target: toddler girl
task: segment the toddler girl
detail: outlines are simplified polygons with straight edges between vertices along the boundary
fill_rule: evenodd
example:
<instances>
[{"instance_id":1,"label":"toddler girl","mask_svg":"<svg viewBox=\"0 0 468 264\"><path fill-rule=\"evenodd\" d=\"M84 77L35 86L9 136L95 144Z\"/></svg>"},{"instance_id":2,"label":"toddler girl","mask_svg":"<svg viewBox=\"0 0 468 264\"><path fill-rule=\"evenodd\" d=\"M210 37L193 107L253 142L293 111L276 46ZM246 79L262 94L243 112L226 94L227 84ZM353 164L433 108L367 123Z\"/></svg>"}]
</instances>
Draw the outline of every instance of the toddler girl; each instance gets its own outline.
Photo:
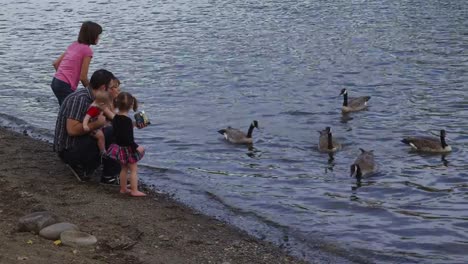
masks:
<instances>
[{"instance_id":1,"label":"toddler girl","mask_svg":"<svg viewBox=\"0 0 468 264\"><path fill-rule=\"evenodd\" d=\"M113 131L115 142L109 146L107 153L108 157L119 161L121 166L120 179L120 193L129 193L131 196L138 197L146 196L146 194L138 190L137 162L143 157L145 151L143 147L135 143L133 131L133 120L128 116L130 109L137 110L137 100L129 93L125 92L121 92L117 97L115 101L115 106L119 111L114 117L112 121ZM127 176L129 170L130 172L130 190L127 189Z\"/></svg>"}]
</instances>

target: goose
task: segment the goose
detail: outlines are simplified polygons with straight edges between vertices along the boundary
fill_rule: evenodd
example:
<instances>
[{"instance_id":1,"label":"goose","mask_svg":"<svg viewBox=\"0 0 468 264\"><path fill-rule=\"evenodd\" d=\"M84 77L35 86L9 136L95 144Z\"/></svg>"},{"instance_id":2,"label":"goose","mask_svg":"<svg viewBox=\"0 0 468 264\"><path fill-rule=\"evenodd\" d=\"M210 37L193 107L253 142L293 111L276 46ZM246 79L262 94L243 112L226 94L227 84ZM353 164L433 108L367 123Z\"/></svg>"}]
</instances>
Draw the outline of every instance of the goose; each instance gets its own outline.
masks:
<instances>
[{"instance_id":1,"label":"goose","mask_svg":"<svg viewBox=\"0 0 468 264\"><path fill-rule=\"evenodd\" d=\"M343 88L341 91L340 95L343 95L344 101L343 99L342 112L344 113L353 112L363 110L367 108L367 103L370 99L372 97L368 96L364 96L353 98L348 98L348 94L347 89Z\"/></svg>"},{"instance_id":2,"label":"goose","mask_svg":"<svg viewBox=\"0 0 468 264\"><path fill-rule=\"evenodd\" d=\"M373 150L367 151L361 148L360 149L361 153L358 156L350 168L351 170L351 177L355 177L359 180L364 177L367 177L373 174L377 171L377 167L374 160L374 155Z\"/></svg>"},{"instance_id":3,"label":"goose","mask_svg":"<svg viewBox=\"0 0 468 264\"><path fill-rule=\"evenodd\" d=\"M445 142L446 131L442 129L440 132L440 138L423 136L421 137L406 137L401 140L404 143L411 146L412 149L417 151L435 153L444 153L451 152L452 148Z\"/></svg>"},{"instance_id":4,"label":"goose","mask_svg":"<svg viewBox=\"0 0 468 264\"><path fill-rule=\"evenodd\" d=\"M235 144L252 144L253 140L252 139L252 133L254 128L258 128L258 123L255 119L250 125L247 135L243 132L237 129L230 127L230 126L224 129L219 130L218 133L222 134L225 138L228 141Z\"/></svg>"},{"instance_id":5,"label":"goose","mask_svg":"<svg viewBox=\"0 0 468 264\"><path fill-rule=\"evenodd\" d=\"M341 144L334 140L333 141L331 129L330 127L326 127L323 131L318 131L320 134L318 147L319 151L324 152L334 152L338 151L341 147Z\"/></svg>"}]
</instances>

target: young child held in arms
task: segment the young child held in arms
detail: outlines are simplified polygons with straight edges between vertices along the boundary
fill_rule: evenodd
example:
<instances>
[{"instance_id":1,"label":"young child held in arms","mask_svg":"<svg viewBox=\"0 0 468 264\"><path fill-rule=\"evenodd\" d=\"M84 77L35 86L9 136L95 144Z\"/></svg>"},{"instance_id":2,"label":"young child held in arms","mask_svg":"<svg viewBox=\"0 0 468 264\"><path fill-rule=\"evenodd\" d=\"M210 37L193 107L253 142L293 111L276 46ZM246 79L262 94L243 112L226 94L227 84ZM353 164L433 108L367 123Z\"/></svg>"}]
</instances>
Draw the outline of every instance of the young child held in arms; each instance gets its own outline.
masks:
<instances>
[{"instance_id":1,"label":"young child held in arms","mask_svg":"<svg viewBox=\"0 0 468 264\"><path fill-rule=\"evenodd\" d=\"M144 156L145 150L143 147L135 143L133 130L134 128L132 119L128 116L130 109L136 111L138 106L136 98L129 93L125 92L121 92L117 97L115 101L115 106L118 110L112 121L114 141L116 143L111 144L107 151L107 156L118 161L119 161L121 166L120 179L120 193L129 193L131 196L138 197L146 196L146 194L138 190L137 162ZM130 190L127 189L127 175L130 170Z\"/></svg>"},{"instance_id":2,"label":"young child held in arms","mask_svg":"<svg viewBox=\"0 0 468 264\"><path fill-rule=\"evenodd\" d=\"M83 127L84 131L89 132L90 130L88 125L90 121L97 117L105 111L109 111L108 108L112 102L112 101L108 93L104 92L97 92L95 99L89 107L83 121ZM100 128L89 133L96 139L98 147L102 157L106 153L105 144L105 137L103 132Z\"/></svg>"}]
</instances>

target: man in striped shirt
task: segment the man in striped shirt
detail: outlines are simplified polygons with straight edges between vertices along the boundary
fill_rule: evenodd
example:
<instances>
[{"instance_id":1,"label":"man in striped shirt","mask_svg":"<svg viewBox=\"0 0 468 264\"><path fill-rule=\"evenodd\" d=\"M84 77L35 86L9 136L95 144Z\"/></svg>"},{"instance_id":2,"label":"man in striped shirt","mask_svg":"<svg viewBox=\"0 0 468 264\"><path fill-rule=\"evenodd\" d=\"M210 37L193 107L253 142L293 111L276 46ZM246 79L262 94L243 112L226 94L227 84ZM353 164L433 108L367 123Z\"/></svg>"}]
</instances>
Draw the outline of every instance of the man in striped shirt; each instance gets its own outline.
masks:
<instances>
[{"instance_id":1,"label":"man in striped shirt","mask_svg":"<svg viewBox=\"0 0 468 264\"><path fill-rule=\"evenodd\" d=\"M102 69L94 72L90 80L89 87L78 90L66 97L62 104L57 117L53 147L63 161L69 165L81 180L89 180L88 176L101 164L101 156L95 139L88 134L83 128L82 123L88 108L95 98L95 94L99 91L103 91L107 92L112 86L115 78L113 74L106 70ZM116 176L120 171L120 164L112 159L102 159L103 169L101 180L104 183L112 183L116 181ZM107 122L105 116L99 115L96 121L89 123L90 131L102 128ZM103 129L106 139L106 147L111 144L112 131L112 127L108 126Z\"/></svg>"}]
</instances>

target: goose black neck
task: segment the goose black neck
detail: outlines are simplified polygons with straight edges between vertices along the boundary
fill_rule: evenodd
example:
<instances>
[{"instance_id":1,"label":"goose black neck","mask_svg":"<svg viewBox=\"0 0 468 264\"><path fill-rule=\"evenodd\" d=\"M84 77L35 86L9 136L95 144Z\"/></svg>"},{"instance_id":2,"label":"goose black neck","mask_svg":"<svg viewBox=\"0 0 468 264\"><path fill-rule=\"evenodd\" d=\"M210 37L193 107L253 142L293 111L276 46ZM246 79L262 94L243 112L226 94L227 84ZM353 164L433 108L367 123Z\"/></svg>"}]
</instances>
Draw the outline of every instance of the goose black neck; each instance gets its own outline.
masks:
<instances>
[{"instance_id":1,"label":"goose black neck","mask_svg":"<svg viewBox=\"0 0 468 264\"><path fill-rule=\"evenodd\" d=\"M247 138L251 138L252 137L252 133L254 128L254 126L255 125L251 124L248 130L247 137Z\"/></svg>"},{"instance_id":2,"label":"goose black neck","mask_svg":"<svg viewBox=\"0 0 468 264\"><path fill-rule=\"evenodd\" d=\"M443 148L447 147L448 146L445 140L445 137L442 135L440 135L440 139L442 147Z\"/></svg>"},{"instance_id":3,"label":"goose black neck","mask_svg":"<svg viewBox=\"0 0 468 264\"><path fill-rule=\"evenodd\" d=\"M332 137L332 133L330 131L328 134L328 148L329 150L333 149Z\"/></svg>"},{"instance_id":4,"label":"goose black neck","mask_svg":"<svg viewBox=\"0 0 468 264\"><path fill-rule=\"evenodd\" d=\"M344 100L343 101L343 106L348 106L348 97L347 93L344 93L343 96Z\"/></svg>"}]
</instances>

